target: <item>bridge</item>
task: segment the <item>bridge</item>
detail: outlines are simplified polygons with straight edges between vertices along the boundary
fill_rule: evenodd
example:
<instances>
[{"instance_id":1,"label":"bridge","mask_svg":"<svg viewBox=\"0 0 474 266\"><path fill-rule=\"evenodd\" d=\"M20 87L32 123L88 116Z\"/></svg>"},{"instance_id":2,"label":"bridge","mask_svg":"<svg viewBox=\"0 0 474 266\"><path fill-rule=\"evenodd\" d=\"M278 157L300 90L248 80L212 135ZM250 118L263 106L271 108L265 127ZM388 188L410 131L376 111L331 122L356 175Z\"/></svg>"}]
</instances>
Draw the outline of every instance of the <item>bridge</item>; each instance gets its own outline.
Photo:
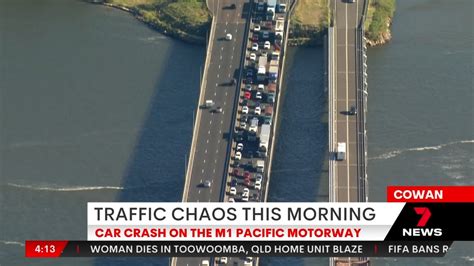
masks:
<instances>
[{"instance_id":1,"label":"bridge","mask_svg":"<svg viewBox=\"0 0 474 266\"><path fill-rule=\"evenodd\" d=\"M367 8L368 0L330 0L330 7L332 17L331 24L328 30L328 120L330 157L329 162L329 202L367 202L366 145L366 135L365 116L367 111L366 50L364 38L364 21ZM330 265L369 265L368 258L331 258Z\"/></svg>"},{"instance_id":2,"label":"bridge","mask_svg":"<svg viewBox=\"0 0 474 266\"><path fill-rule=\"evenodd\" d=\"M206 59L200 88L199 105L196 115L182 201L189 202L266 201L270 176L273 148L279 105L278 98L284 70L285 53L291 12L296 0L279 0L284 12L273 6L273 13L268 11L274 1L230 0L208 0L207 5L212 14L212 21L208 39ZM329 0L332 16L331 25L328 31L328 58L329 148L331 154L329 162L329 193L331 202L351 202L366 201L366 141L365 126L366 96L365 51L363 22L368 0L358 0L354 3L350 0ZM202 265L219 263L220 258L173 258L170 265ZM330 265L368 265L367 258L331 258ZM230 265L258 265L258 258L227 258ZM257 62L263 57L266 70L264 81L258 79L261 75L248 69L258 68ZM262 151L263 125L269 125L268 143ZM338 145L345 144L344 159L336 157ZM250 120L257 117L259 121L252 134L250 128ZM257 113L257 108L271 107L270 114ZM262 183L260 189L255 185L259 172ZM245 188L250 188L250 193L245 196ZM237 143L245 145L245 149L237 147ZM266 40L271 41L271 45L266 48ZM271 77L276 68L277 77ZM230 191L231 187L237 188L234 192ZM269 32L266 37L262 30ZM268 65L275 68L269 70ZM251 46L259 44L257 48Z\"/></svg>"}]
</instances>

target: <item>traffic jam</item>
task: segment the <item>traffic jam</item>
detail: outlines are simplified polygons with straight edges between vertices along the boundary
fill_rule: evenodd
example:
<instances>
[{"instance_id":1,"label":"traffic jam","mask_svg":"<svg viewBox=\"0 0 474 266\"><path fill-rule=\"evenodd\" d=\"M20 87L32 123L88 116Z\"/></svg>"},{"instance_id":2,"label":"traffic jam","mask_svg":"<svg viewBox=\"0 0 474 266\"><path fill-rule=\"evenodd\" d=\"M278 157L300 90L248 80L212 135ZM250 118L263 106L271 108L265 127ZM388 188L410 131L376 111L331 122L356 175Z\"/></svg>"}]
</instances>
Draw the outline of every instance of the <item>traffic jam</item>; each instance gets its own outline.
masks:
<instances>
[{"instance_id":1,"label":"traffic jam","mask_svg":"<svg viewBox=\"0 0 474 266\"><path fill-rule=\"evenodd\" d=\"M236 117L229 168L228 186L226 188L226 198L228 202L246 202L253 201L257 202L262 200L262 191L266 182L265 175L270 138L274 116L274 111L277 92L277 84L280 66L280 52L283 41L286 5L282 4L277 5L275 1L255 3L250 24L249 41L247 42L246 57L241 79L238 111Z\"/></svg>"}]
</instances>

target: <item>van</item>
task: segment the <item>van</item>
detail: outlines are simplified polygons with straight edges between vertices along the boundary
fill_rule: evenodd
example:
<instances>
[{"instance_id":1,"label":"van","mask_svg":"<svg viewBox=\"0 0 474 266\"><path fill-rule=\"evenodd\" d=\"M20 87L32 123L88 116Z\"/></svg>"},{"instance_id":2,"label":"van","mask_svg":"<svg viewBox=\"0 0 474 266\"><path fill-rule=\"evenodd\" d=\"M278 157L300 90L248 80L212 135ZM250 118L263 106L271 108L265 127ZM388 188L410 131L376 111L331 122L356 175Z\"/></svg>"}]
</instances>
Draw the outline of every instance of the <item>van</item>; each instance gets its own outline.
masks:
<instances>
[{"instance_id":1,"label":"van","mask_svg":"<svg viewBox=\"0 0 474 266\"><path fill-rule=\"evenodd\" d=\"M205 107L208 108L212 107L214 104L215 103L211 100L206 100L205 103Z\"/></svg>"},{"instance_id":2,"label":"van","mask_svg":"<svg viewBox=\"0 0 474 266\"><path fill-rule=\"evenodd\" d=\"M264 160L257 160L256 163L256 169L257 173L263 173L264 171L264 167L265 163Z\"/></svg>"}]
</instances>

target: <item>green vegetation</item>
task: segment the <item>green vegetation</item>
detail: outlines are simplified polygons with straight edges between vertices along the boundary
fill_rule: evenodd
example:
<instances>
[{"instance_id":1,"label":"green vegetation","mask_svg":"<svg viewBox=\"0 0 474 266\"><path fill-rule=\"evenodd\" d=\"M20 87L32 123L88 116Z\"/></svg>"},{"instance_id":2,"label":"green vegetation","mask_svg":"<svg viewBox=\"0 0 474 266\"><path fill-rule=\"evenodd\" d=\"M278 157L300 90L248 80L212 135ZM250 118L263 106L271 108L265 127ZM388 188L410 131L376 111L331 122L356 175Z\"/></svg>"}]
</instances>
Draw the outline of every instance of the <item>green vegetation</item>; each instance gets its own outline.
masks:
<instances>
[{"instance_id":1,"label":"green vegetation","mask_svg":"<svg viewBox=\"0 0 474 266\"><path fill-rule=\"evenodd\" d=\"M169 35L193 42L204 42L207 30L209 30L211 18L207 8L205 0L105 0L105 3L117 7L124 7L130 10L136 17L158 30Z\"/></svg>"},{"instance_id":2,"label":"green vegetation","mask_svg":"<svg viewBox=\"0 0 474 266\"><path fill-rule=\"evenodd\" d=\"M366 34L369 40L376 42L376 41L386 39L389 34L389 25L395 11L395 0L370 0L368 9L367 18L365 22Z\"/></svg>"},{"instance_id":3,"label":"green vegetation","mask_svg":"<svg viewBox=\"0 0 474 266\"><path fill-rule=\"evenodd\" d=\"M328 0L299 0L296 5L292 16L290 34L290 39L289 41L290 45L311 45L320 44L322 40L322 37L328 25L329 17L328 4Z\"/></svg>"}]
</instances>

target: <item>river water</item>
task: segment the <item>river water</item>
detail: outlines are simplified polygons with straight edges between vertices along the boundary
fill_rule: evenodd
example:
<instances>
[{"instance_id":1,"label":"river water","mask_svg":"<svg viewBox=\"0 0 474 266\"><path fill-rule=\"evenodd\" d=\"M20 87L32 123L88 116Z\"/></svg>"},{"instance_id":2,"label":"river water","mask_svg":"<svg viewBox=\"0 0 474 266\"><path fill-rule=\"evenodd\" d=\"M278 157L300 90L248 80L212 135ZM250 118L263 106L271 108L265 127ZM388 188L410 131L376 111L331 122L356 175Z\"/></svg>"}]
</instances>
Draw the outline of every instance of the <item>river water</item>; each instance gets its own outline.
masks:
<instances>
[{"instance_id":1,"label":"river water","mask_svg":"<svg viewBox=\"0 0 474 266\"><path fill-rule=\"evenodd\" d=\"M91 201L180 201L183 182L184 166L191 139L193 115L198 94L200 68L204 61L205 47L185 44L156 33L123 12L74 0L0 0L0 124L0 265L131 265L136 264L167 265L167 258L135 259L96 259L24 260L24 239L86 239L86 202ZM369 110L368 119L370 200L385 201L385 186L391 184L474 184L473 173L473 53L472 2L468 0L417 0L399 2L393 28L394 39L389 45L369 49ZM327 148L326 95L324 89L323 48L290 49L269 196L271 201L327 201L327 175L325 171ZM473 243L456 243L446 258L434 259L375 259L376 265L430 265L434 264L473 265ZM327 265L327 259L311 258L263 258L262 265Z\"/></svg>"}]
</instances>

